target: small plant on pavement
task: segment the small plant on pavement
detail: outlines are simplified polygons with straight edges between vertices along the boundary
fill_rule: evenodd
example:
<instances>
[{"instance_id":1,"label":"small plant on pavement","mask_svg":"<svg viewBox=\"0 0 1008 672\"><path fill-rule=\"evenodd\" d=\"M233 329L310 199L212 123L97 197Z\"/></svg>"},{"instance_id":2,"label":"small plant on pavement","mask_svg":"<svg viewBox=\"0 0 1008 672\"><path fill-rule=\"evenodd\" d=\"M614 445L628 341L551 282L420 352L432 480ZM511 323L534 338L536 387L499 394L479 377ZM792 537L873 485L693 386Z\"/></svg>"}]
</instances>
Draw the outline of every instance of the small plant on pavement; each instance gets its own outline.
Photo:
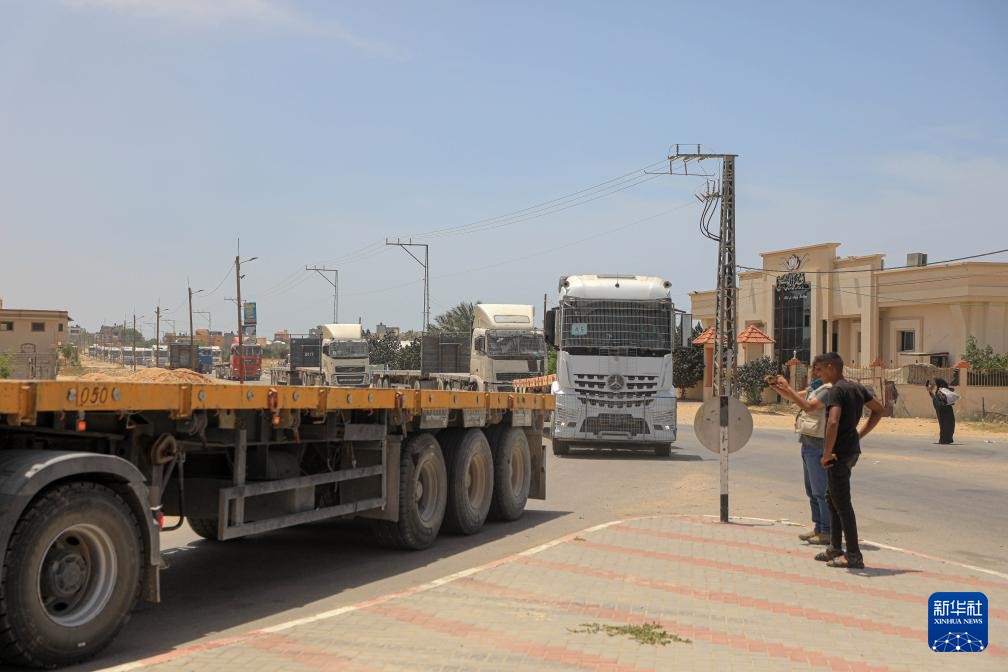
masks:
<instances>
[{"instance_id":1,"label":"small plant on pavement","mask_svg":"<svg viewBox=\"0 0 1008 672\"><path fill-rule=\"evenodd\" d=\"M641 644L665 646L672 642L683 643L691 643L691 640L668 632L657 622L651 622L638 625L605 625L597 623L584 623L578 628L569 628L570 632L578 634L596 634L600 632L604 632L611 637L622 635L629 637Z\"/></svg>"}]
</instances>

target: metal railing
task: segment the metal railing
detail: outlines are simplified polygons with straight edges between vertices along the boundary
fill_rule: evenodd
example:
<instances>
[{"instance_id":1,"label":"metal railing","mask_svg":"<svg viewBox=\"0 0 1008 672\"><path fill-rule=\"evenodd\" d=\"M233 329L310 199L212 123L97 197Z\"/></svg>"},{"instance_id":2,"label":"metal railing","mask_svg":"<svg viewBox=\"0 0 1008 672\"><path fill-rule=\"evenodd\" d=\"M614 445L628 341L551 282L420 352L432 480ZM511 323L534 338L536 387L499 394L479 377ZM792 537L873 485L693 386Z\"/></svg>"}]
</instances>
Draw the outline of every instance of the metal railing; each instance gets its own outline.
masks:
<instances>
[{"instance_id":1,"label":"metal railing","mask_svg":"<svg viewBox=\"0 0 1008 672\"><path fill-rule=\"evenodd\" d=\"M1002 369L1003 370L980 371L968 370L968 385L973 386L995 387L993 386L1008 387L1008 370Z\"/></svg>"}]
</instances>

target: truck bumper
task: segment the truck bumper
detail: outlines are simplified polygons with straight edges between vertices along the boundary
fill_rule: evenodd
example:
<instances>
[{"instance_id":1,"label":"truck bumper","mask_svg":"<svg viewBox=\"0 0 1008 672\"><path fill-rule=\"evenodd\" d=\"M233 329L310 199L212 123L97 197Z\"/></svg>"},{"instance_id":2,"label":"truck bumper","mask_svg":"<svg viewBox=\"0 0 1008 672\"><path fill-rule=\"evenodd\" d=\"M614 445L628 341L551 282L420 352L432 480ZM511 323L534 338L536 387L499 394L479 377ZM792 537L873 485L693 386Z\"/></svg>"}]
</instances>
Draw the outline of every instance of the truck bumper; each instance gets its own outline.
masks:
<instances>
[{"instance_id":1,"label":"truck bumper","mask_svg":"<svg viewBox=\"0 0 1008 672\"><path fill-rule=\"evenodd\" d=\"M553 420L553 437L564 441L585 442L667 444L675 441L677 437L676 398L672 397L656 397L645 407L617 408L590 405L572 395L556 395L556 407Z\"/></svg>"}]
</instances>

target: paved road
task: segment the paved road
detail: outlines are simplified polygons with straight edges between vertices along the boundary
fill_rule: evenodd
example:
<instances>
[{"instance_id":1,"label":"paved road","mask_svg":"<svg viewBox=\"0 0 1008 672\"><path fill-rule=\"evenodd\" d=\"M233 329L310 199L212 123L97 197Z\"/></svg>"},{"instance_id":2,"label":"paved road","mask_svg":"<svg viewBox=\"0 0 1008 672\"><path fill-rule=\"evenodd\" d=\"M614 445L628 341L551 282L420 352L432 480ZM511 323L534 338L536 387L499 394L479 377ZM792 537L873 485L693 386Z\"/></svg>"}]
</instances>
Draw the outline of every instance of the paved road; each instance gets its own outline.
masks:
<instances>
[{"instance_id":1,"label":"paved road","mask_svg":"<svg viewBox=\"0 0 1008 672\"><path fill-rule=\"evenodd\" d=\"M181 645L232 635L412 587L525 549L596 524L622 518L663 513L716 514L718 503L718 459L698 445L689 428L683 428L678 449L669 459L609 450L547 459L547 501L533 502L523 520L510 524L490 524L476 537L446 537L424 552L392 552L376 547L365 528L329 523L302 527L220 544L203 542L187 529L165 535L172 568L163 574L163 604L142 606L99 663L77 668L90 670L159 653ZM976 440L952 447L935 447L921 438L870 437L855 475L854 494L863 538L1001 571L1008 571L1005 543L1008 515L1003 505L1008 499L1008 442L989 444ZM732 460L732 515L805 521L808 516L797 443L792 432L758 429L751 443Z\"/></svg>"}]
</instances>

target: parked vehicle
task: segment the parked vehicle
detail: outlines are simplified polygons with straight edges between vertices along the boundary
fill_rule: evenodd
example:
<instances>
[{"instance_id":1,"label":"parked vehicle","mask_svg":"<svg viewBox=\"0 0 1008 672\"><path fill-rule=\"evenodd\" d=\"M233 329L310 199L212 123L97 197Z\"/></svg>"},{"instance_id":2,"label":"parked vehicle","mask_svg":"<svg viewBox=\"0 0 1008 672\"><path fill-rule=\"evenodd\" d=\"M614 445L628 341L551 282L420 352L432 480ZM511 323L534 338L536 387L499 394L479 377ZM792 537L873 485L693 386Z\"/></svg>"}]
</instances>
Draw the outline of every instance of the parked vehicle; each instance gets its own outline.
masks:
<instances>
[{"instance_id":1,"label":"parked vehicle","mask_svg":"<svg viewBox=\"0 0 1008 672\"><path fill-rule=\"evenodd\" d=\"M652 276L574 275L561 277L559 285L559 306L547 312L545 327L547 338L558 350L555 382L552 386L556 401L552 430L554 454L567 454L572 444L595 446L603 444L625 448L650 447L658 455L668 456L677 435L676 396L673 378L672 348L688 344L690 318L675 309L670 296L671 282ZM682 334L677 344L675 334Z\"/></svg>"},{"instance_id":2,"label":"parked vehicle","mask_svg":"<svg viewBox=\"0 0 1008 672\"><path fill-rule=\"evenodd\" d=\"M476 534L488 517L512 522L522 515L528 499L546 496L541 431L544 413L553 403L549 395L249 385L0 380L0 544L5 560L0 578L0 660L7 664L46 667L74 664L93 657L114 639L138 600L160 601L160 531L175 530L186 521L198 535L220 542L314 521L356 517L369 520L380 543L397 548L422 549L431 546L442 529L465 534ZM254 558L253 546L246 546L245 557Z\"/></svg>"},{"instance_id":3,"label":"parked vehicle","mask_svg":"<svg viewBox=\"0 0 1008 672\"><path fill-rule=\"evenodd\" d=\"M260 380L262 375L262 347L254 343L245 343L243 350L243 358L239 353L241 349L236 341L230 347L229 358L227 362L214 365L214 370L218 378L239 381Z\"/></svg>"}]
</instances>

